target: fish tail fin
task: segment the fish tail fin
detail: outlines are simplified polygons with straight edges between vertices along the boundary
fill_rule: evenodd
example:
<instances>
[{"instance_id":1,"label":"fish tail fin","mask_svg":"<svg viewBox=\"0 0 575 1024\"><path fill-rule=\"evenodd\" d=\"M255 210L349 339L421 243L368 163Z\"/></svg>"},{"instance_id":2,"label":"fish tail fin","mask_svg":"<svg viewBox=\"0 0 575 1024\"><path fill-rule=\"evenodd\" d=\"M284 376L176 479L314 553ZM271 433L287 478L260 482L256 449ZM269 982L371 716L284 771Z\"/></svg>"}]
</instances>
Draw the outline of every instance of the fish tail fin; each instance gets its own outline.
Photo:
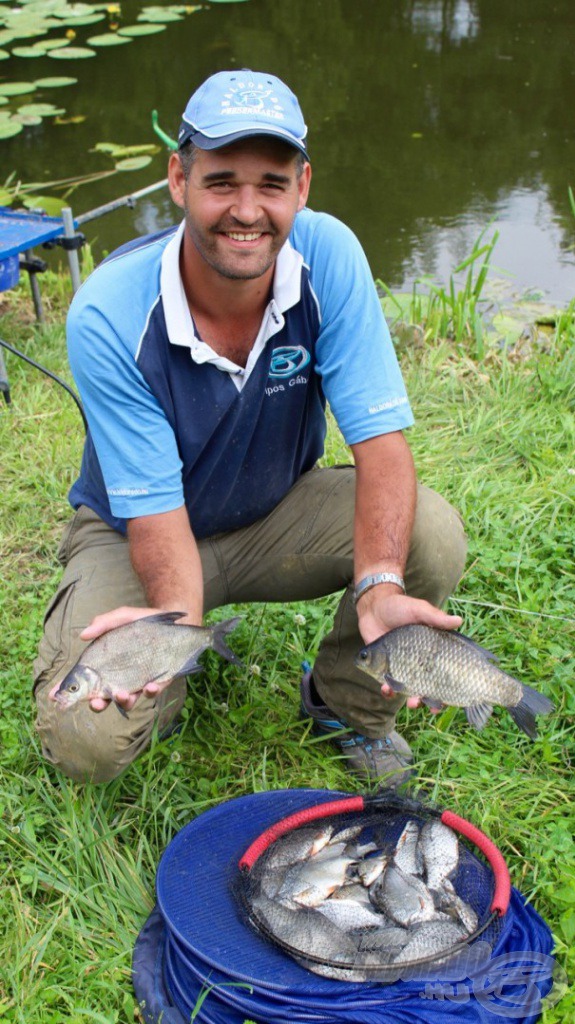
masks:
<instances>
[{"instance_id":1,"label":"fish tail fin","mask_svg":"<svg viewBox=\"0 0 575 1024\"><path fill-rule=\"evenodd\" d=\"M222 621L214 626L212 646L215 651L227 660L243 668L243 663L239 657L228 647L224 639L226 635L234 630L241 620L241 617L237 616L231 619Z\"/></svg>"},{"instance_id":2,"label":"fish tail fin","mask_svg":"<svg viewBox=\"0 0 575 1024\"><path fill-rule=\"evenodd\" d=\"M544 695L524 684L522 688L522 698L517 706L508 708L511 715L517 726L533 740L537 738L536 714L549 714L554 708L552 701Z\"/></svg>"}]
</instances>

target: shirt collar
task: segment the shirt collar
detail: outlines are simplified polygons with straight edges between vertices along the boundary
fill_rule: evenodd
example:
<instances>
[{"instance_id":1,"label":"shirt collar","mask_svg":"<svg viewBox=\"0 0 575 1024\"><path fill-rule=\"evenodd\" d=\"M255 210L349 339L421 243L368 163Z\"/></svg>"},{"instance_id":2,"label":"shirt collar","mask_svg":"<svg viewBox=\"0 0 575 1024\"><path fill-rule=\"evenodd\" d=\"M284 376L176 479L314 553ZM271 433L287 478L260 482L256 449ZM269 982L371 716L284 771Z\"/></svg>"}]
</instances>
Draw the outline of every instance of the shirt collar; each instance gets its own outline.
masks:
<instances>
[{"instance_id":1,"label":"shirt collar","mask_svg":"<svg viewBox=\"0 0 575 1024\"><path fill-rule=\"evenodd\" d=\"M160 281L165 320L169 341L173 344L183 346L192 349L194 343L204 345L196 336L180 272L180 251L185 229L185 221L182 221L178 229L167 244L162 256ZM281 315L299 302L301 292L301 275L303 263L303 256L294 249L288 238L277 255L272 292L273 297L271 304Z\"/></svg>"}]
</instances>

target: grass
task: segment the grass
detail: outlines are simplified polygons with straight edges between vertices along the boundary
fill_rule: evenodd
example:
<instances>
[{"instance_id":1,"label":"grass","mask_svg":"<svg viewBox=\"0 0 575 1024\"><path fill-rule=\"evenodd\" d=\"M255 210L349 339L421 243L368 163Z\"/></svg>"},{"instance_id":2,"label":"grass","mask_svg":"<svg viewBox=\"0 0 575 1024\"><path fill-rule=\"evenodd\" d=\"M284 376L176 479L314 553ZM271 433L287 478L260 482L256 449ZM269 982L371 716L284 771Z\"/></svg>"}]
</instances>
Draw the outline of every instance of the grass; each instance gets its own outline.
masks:
<instances>
[{"instance_id":1,"label":"grass","mask_svg":"<svg viewBox=\"0 0 575 1024\"><path fill-rule=\"evenodd\" d=\"M2 685L0 691L0 1020L23 1024L131 1024L138 1019L129 973L134 941L153 904L155 871L166 844L190 819L226 799L255 791L303 786L361 790L349 780L331 746L312 737L297 717L299 664L303 658L312 659L335 606L336 598L289 606L258 605L249 607L233 641L247 668L229 668L208 655L206 672L191 679L182 734L154 744L121 778L104 787L76 786L43 762L35 735L30 677L44 609L58 578L57 539L68 514L66 495L78 465L82 442L82 424L70 396L34 369L7 356L14 405L0 414L2 512L0 542L3 584L0 596ZM575 811L573 775L575 693L575 594L573 524L575 485L575 307L561 313L546 350L523 354L498 345L485 329L479 345L474 326L437 328L428 306L418 309L422 325L398 350L419 424L409 434L421 479L444 494L463 512L471 542L466 574L450 606L464 616L464 630L497 652L504 668L551 696L557 709L543 724L536 745L520 734L505 711L497 710L483 734L468 728L461 711L447 710L435 720L423 709L400 712L399 727L416 751L418 774L431 799L470 818L493 838L507 858L513 881L553 927L559 962L571 978L575 965ZM42 279L47 325L35 325L25 286L3 295L2 336L70 381L64 351L63 321L68 280L47 273ZM543 1024L573 1021L575 993L566 992L543 1012ZM343 441L331 426L326 462L349 459ZM457 302L456 291L434 301L442 311ZM466 290L477 315L476 281L468 279ZM415 318L401 305L403 321Z\"/></svg>"}]
</instances>

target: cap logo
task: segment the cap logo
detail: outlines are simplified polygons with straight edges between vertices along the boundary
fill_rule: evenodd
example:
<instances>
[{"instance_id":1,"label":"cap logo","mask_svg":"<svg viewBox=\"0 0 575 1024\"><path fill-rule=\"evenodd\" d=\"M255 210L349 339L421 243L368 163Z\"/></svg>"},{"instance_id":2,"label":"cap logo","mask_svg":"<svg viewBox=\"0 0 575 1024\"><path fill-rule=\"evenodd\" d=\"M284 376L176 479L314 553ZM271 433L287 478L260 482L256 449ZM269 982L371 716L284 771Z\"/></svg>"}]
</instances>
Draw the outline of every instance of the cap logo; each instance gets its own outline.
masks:
<instances>
[{"instance_id":1,"label":"cap logo","mask_svg":"<svg viewBox=\"0 0 575 1024\"><path fill-rule=\"evenodd\" d=\"M221 108L222 115L261 116L278 120L285 120L284 109L273 94L274 90L267 87L267 83L258 83L251 81L241 81L236 85L230 87L222 101Z\"/></svg>"}]
</instances>

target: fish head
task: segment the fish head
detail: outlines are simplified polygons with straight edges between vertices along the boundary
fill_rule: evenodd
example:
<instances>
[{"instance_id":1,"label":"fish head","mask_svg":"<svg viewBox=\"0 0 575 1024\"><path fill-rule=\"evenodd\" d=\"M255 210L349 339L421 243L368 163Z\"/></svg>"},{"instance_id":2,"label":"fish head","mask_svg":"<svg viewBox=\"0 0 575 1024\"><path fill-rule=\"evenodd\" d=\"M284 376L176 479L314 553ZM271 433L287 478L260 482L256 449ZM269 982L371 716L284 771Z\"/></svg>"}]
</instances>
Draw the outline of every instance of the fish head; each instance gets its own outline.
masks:
<instances>
[{"instance_id":1,"label":"fish head","mask_svg":"<svg viewBox=\"0 0 575 1024\"><path fill-rule=\"evenodd\" d=\"M378 680L382 682L389 671L389 661L387 649L385 643L385 635L361 648L355 659L355 665L359 668Z\"/></svg>"},{"instance_id":2,"label":"fish head","mask_svg":"<svg viewBox=\"0 0 575 1024\"><path fill-rule=\"evenodd\" d=\"M64 708L68 708L83 700L87 699L97 689L100 677L98 672L86 665L78 664L64 678L54 696L55 700Z\"/></svg>"}]
</instances>

